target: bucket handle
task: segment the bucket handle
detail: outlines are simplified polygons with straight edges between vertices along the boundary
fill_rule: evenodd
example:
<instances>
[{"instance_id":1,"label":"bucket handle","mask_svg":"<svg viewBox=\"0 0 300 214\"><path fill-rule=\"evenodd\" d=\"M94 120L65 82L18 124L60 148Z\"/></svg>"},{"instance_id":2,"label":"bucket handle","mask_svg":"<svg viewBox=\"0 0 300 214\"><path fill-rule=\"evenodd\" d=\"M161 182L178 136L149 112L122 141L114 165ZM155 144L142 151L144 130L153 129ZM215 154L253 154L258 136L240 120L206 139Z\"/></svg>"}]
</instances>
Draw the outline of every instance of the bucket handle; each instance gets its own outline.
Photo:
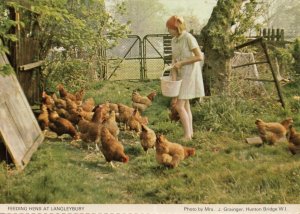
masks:
<instances>
[{"instance_id":1,"label":"bucket handle","mask_svg":"<svg viewBox=\"0 0 300 214\"><path fill-rule=\"evenodd\" d=\"M173 65L169 65L165 67L161 75L161 77L163 77L165 72L170 70L174 68L174 66Z\"/></svg>"}]
</instances>

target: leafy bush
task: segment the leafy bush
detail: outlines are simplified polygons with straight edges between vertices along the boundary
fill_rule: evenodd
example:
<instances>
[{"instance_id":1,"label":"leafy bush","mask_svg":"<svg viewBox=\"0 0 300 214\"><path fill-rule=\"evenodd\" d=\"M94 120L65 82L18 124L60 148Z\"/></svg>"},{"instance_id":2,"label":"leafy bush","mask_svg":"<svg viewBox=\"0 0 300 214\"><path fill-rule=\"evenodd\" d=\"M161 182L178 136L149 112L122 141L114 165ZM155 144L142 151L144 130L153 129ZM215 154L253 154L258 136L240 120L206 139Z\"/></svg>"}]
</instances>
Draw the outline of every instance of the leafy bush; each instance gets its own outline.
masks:
<instances>
[{"instance_id":1,"label":"leafy bush","mask_svg":"<svg viewBox=\"0 0 300 214\"><path fill-rule=\"evenodd\" d=\"M285 76L292 73L293 69L293 67L292 65L294 60L290 49L289 48L285 48L279 47L274 46L271 50L270 54L272 57L272 58L276 57L278 61L278 63L280 67L280 74L283 76Z\"/></svg>"},{"instance_id":2,"label":"leafy bush","mask_svg":"<svg viewBox=\"0 0 300 214\"><path fill-rule=\"evenodd\" d=\"M51 91L56 91L56 88L57 84L61 83L65 85L69 90L73 91L85 86L96 79L92 76L92 71L89 70L89 65L86 61L79 59L72 59L70 58L63 61L54 61L51 65L46 68L48 69L43 72L46 73L46 90Z\"/></svg>"},{"instance_id":3,"label":"leafy bush","mask_svg":"<svg viewBox=\"0 0 300 214\"><path fill-rule=\"evenodd\" d=\"M8 9L6 7L6 2L1 1L0 4L0 38L2 39L0 42L0 52L10 53L9 52L9 51L7 47L6 48L6 44L9 40L10 41L14 42L18 40L17 39L16 35L12 33L10 33L10 29L18 24L21 24L23 27L23 23L17 23L16 21L10 20L9 15ZM17 5L19 4L15 3L13 4ZM2 41L3 39L4 43L3 45Z\"/></svg>"}]
</instances>

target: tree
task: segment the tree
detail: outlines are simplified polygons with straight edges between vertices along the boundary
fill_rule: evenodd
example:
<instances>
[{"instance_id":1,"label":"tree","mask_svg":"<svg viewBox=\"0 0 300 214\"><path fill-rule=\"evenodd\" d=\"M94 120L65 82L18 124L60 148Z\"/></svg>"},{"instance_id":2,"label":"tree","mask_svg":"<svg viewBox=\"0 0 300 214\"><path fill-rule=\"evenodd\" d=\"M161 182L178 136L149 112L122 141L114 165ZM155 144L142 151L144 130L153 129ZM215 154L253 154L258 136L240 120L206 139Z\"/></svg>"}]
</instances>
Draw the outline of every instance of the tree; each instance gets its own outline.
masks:
<instances>
[{"instance_id":1,"label":"tree","mask_svg":"<svg viewBox=\"0 0 300 214\"><path fill-rule=\"evenodd\" d=\"M120 38L125 36L128 32L127 25L118 22L106 11L105 7L104 0L91 0L87 1L75 0L54 0L50 1L46 0L28 0L32 11L38 14L37 21L39 28L38 34L35 36L40 45L40 58L43 59L47 57L47 62L44 74L46 78L56 73L57 78L59 78L59 73L65 74L67 70L71 73L65 77L75 86L80 85L68 77L72 76L80 76L86 80L88 77L87 73L93 69L99 78L103 78L104 74L103 65L105 65L105 59L103 59L102 50L113 44ZM64 54L57 57L48 57L49 51L55 47L64 47ZM69 66L67 69L64 69L64 65ZM60 78L58 81L62 81Z\"/></svg>"},{"instance_id":2,"label":"tree","mask_svg":"<svg viewBox=\"0 0 300 214\"><path fill-rule=\"evenodd\" d=\"M29 0L31 5L32 10L39 14L37 20L40 28L38 37L42 50L41 54L44 58L51 46L62 46L68 50L73 48L82 49L97 50L100 43L103 48L109 46L108 36L117 39L124 36L127 32L127 28L126 24L120 24L110 16L110 14L106 12L104 2L103 0L91 0L87 1L67 0L54 0L50 1L46 0L41 0L37 1L33 0ZM91 53L92 56L95 53Z\"/></svg>"},{"instance_id":3,"label":"tree","mask_svg":"<svg viewBox=\"0 0 300 214\"><path fill-rule=\"evenodd\" d=\"M214 92L218 94L229 93L230 79L231 71L230 60L234 53L234 47L239 43L245 41L245 33L254 26L255 18L261 9L255 0L246 1L244 0L218 0L217 4L214 8L211 16L206 26L201 30L201 37L204 47L205 59L205 63L203 72L203 76L205 84L205 90L208 95Z\"/></svg>"},{"instance_id":4,"label":"tree","mask_svg":"<svg viewBox=\"0 0 300 214\"><path fill-rule=\"evenodd\" d=\"M6 48L6 43L9 41L15 42L17 39L16 35L12 34L9 30L13 27L14 27L18 24L20 24L13 20L10 20L9 16L9 12L7 7L5 6L9 5L11 6L15 4L8 4L7 2L3 1L1 1L0 4L0 40L1 38L0 45L0 52L1 52L9 53L9 51L7 47Z\"/></svg>"}]
</instances>

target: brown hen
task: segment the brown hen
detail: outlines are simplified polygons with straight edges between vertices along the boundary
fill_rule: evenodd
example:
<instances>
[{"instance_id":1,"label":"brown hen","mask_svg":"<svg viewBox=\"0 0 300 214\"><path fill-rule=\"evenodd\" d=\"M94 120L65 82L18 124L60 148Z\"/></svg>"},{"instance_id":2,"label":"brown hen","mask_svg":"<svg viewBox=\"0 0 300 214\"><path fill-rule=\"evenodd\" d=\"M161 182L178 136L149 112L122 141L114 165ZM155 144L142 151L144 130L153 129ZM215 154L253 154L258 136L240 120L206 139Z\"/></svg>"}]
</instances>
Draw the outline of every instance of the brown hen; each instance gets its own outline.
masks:
<instances>
[{"instance_id":1,"label":"brown hen","mask_svg":"<svg viewBox=\"0 0 300 214\"><path fill-rule=\"evenodd\" d=\"M170 109L169 117L172 123L172 121L175 121L176 122L180 120L180 117L178 112L176 108L176 104L177 100L178 99L174 98L171 101L170 106L169 110Z\"/></svg>"},{"instance_id":2,"label":"brown hen","mask_svg":"<svg viewBox=\"0 0 300 214\"><path fill-rule=\"evenodd\" d=\"M41 129L41 130L45 130L49 125L49 116L48 109L46 105L47 104L41 104L40 109L41 111L37 119L38 122Z\"/></svg>"},{"instance_id":3,"label":"brown hen","mask_svg":"<svg viewBox=\"0 0 300 214\"><path fill-rule=\"evenodd\" d=\"M55 103L56 108L62 108L66 109L67 107L67 105L66 100L56 97L58 96L54 93L53 92L52 97Z\"/></svg>"},{"instance_id":4,"label":"brown hen","mask_svg":"<svg viewBox=\"0 0 300 214\"><path fill-rule=\"evenodd\" d=\"M152 102L147 96L141 96L135 89L132 94L132 102L137 103L141 103L147 106L149 106L153 103Z\"/></svg>"},{"instance_id":5,"label":"brown hen","mask_svg":"<svg viewBox=\"0 0 300 214\"><path fill-rule=\"evenodd\" d=\"M107 119L104 120L103 124L104 128L105 126L115 138L118 139L118 136L120 132L118 125L116 121L116 116L115 111L112 111Z\"/></svg>"},{"instance_id":6,"label":"brown hen","mask_svg":"<svg viewBox=\"0 0 300 214\"><path fill-rule=\"evenodd\" d=\"M133 91L132 96L132 107L139 110L141 112L145 111L152 103L154 99L155 95L156 97L156 93L155 91L150 93L149 95L145 96L141 96L137 91Z\"/></svg>"},{"instance_id":7,"label":"brown hen","mask_svg":"<svg viewBox=\"0 0 300 214\"><path fill-rule=\"evenodd\" d=\"M74 94L70 93L66 90L62 84L58 84L57 87L57 88L59 92L60 97L63 99L69 98L70 100L75 101L76 101L76 96Z\"/></svg>"},{"instance_id":8,"label":"brown hen","mask_svg":"<svg viewBox=\"0 0 300 214\"><path fill-rule=\"evenodd\" d=\"M153 102L155 97L156 97L157 93L158 92L155 91L151 92L151 93L147 95L147 98Z\"/></svg>"},{"instance_id":9,"label":"brown hen","mask_svg":"<svg viewBox=\"0 0 300 214\"><path fill-rule=\"evenodd\" d=\"M95 102L93 98L89 98L85 100L84 101L81 105L82 109L87 112L92 112L92 110L93 110L95 106Z\"/></svg>"},{"instance_id":10,"label":"brown hen","mask_svg":"<svg viewBox=\"0 0 300 214\"><path fill-rule=\"evenodd\" d=\"M104 106L98 105L99 106L95 107L93 117L91 121L89 121L83 118L79 121L78 125L78 129L80 133L81 139L88 145L88 149L90 144L94 145L97 151L99 150L98 145L100 143L101 137L101 130L103 125L102 124L105 119L105 108L102 107Z\"/></svg>"},{"instance_id":11,"label":"brown hen","mask_svg":"<svg viewBox=\"0 0 300 214\"><path fill-rule=\"evenodd\" d=\"M141 128L142 128L140 135L141 144L145 152L149 151L147 150L155 147L156 137L156 136L155 132L144 124L141 124Z\"/></svg>"},{"instance_id":12,"label":"brown hen","mask_svg":"<svg viewBox=\"0 0 300 214\"><path fill-rule=\"evenodd\" d=\"M168 167L174 168L178 166L180 162L181 161L187 158L187 157L195 155L195 151L196 151L194 148L186 147L176 143L173 143L167 140L164 135L158 135L156 141L155 148L156 146L156 159L158 163Z\"/></svg>"},{"instance_id":13,"label":"brown hen","mask_svg":"<svg viewBox=\"0 0 300 214\"><path fill-rule=\"evenodd\" d=\"M121 122L126 124L129 119L133 113L134 112L134 108L132 108L124 104L118 103L117 106L118 104L118 109L119 113L116 119L117 119L118 122Z\"/></svg>"},{"instance_id":14,"label":"brown hen","mask_svg":"<svg viewBox=\"0 0 300 214\"><path fill-rule=\"evenodd\" d=\"M51 111L49 117L49 128L59 136L63 135L64 134L68 134L74 139L72 140L77 140L79 139L79 135L77 131L73 125L70 121L64 118L59 117L58 113L55 111Z\"/></svg>"},{"instance_id":15,"label":"brown hen","mask_svg":"<svg viewBox=\"0 0 300 214\"><path fill-rule=\"evenodd\" d=\"M109 162L114 168L112 161L116 161L126 163L129 161L129 157L125 154L123 145L114 137L106 127L103 127L101 131L101 143L102 145L101 150L107 162Z\"/></svg>"},{"instance_id":16,"label":"brown hen","mask_svg":"<svg viewBox=\"0 0 300 214\"><path fill-rule=\"evenodd\" d=\"M127 122L128 127L129 125L130 130L133 130L137 132L138 133L140 133L142 130L142 126L140 125L144 124L144 125L148 124L148 118L146 117L142 117L137 109L135 109L130 117Z\"/></svg>"},{"instance_id":17,"label":"brown hen","mask_svg":"<svg viewBox=\"0 0 300 214\"><path fill-rule=\"evenodd\" d=\"M54 108L55 104L55 103L52 97L49 95L44 91L42 93L42 104L45 104L49 110L52 110Z\"/></svg>"},{"instance_id":18,"label":"brown hen","mask_svg":"<svg viewBox=\"0 0 300 214\"><path fill-rule=\"evenodd\" d=\"M288 141L289 143L288 147L291 153L294 155L298 153L300 153L300 133L296 132L296 129L294 127L290 126L288 136Z\"/></svg>"},{"instance_id":19,"label":"brown hen","mask_svg":"<svg viewBox=\"0 0 300 214\"><path fill-rule=\"evenodd\" d=\"M78 90L80 91L75 92L75 94L74 94L76 99L76 101L75 99L76 104L81 105L83 103L84 93L85 95L85 90L83 89Z\"/></svg>"},{"instance_id":20,"label":"brown hen","mask_svg":"<svg viewBox=\"0 0 300 214\"><path fill-rule=\"evenodd\" d=\"M255 123L256 125L260 136L263 141L272 145L276 143L281 139L286 136L288 130L290 125L294 122L293 121L291 118L287 118L280 123L276 122L264 122L263 120L259 119L257 119Z\"/></svg>"}]
</instances>

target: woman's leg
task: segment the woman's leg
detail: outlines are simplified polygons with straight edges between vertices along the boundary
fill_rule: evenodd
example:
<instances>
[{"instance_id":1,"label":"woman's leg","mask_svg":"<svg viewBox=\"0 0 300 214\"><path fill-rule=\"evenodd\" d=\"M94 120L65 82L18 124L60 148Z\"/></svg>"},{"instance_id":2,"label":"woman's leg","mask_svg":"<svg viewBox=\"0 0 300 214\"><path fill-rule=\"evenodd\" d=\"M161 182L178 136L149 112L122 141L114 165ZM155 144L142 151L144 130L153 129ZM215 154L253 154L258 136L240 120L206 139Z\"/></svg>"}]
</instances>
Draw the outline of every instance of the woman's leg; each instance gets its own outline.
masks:
<instances>
[{"instance_id":1,"label":"woman's leg","mask_svg":"<svg viewBox=\"0 0 300 214\"><path fill-rule=\"evenodd\" d=\"M188 115L189 119L189 123L190 133L191 137L193 137L193 119L191 110L190 105L190 103L188 99L185 104L185 109Z\"/></svg>"},{"instance_id":2,"label":"woman's leg","mask_svg":"<svg viewBox=\"0 0 300 214\"><path fill-rule=\"evenodd\" d=\"M188 100L184 100L178 99L176 105L176 110L178 111L182 125L183 125L184 134L184 138L187 140L190 140L192 136L191 137L189 116L185 108L185 105Z\"/></svg>"}]
</instances>

